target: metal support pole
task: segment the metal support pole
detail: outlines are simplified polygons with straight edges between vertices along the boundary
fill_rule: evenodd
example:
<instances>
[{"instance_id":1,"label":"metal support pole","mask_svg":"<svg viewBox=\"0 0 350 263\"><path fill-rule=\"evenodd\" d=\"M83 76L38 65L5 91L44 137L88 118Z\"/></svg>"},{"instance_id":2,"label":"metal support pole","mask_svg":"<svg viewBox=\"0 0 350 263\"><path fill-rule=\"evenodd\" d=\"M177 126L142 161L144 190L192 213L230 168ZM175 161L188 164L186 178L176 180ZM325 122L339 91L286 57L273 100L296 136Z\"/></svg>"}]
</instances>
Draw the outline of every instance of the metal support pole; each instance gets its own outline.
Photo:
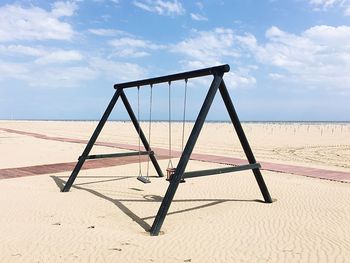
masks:
<instances>
[{"instance_id":1,"label":"metal support pole","mask_svg":"<svg viewBox=\"0 0 350 263\"><path fill-rule=\"evenodd\" d=\"M224 102L228 112L237 134L246 156L250 164L255 164L256 160L244 132L237 114L225 84L223 80L219 88L219 89ZM259 168L254 168L256 169L252 169L262 194L266 203L272 203L272 200L268 190L261 173Z\"/></svg>"},{"instance_id":2,"label":"metal support pole","mask_svg":"<svg viewBox=\"0 0 350 263\"><path fill-rule=\"evenodd\" d=\"M62 192L67 192L69 191L77 176L86 159L90 152L99 135L105 124L119 97L122 91L117 89L109 104L103 115L94 132L84 150L78 161L67 182L64 187L63 186Z\"/></svg>"},{"instance_id":3,"label":"metal support pole","mask_svg":"<svg viewBox=\"0 0 350 263\"><path fill-rule=\"evenodd\" d=\"M154 155L154 153L151 149L149 144L143 132L135 115L127 98L122 88L120 88L116 90L121 90L120 93L121 98L129 115L136 130L139 134L141 140L145 148L145 150L149 152L149 156L159 177L164 177L164 176L158 163Z\"/></svg>"},{"instance_id":4,"label":"metal support pole","mask_svg":"<svg viewBox=\"0 0 350 263\"><path fill-rule=\"evenodd\" d=\"M158 235L165 218L170 206L179 184L181 180L190 157L207 115L216 93L219 87L222 80L223 72L219 74L215 75L205 99L188 140L186 144L185 148L181 156L175 172L159 209L152 226L150 232L152 236Z\"/></svg>"}]
</instances>

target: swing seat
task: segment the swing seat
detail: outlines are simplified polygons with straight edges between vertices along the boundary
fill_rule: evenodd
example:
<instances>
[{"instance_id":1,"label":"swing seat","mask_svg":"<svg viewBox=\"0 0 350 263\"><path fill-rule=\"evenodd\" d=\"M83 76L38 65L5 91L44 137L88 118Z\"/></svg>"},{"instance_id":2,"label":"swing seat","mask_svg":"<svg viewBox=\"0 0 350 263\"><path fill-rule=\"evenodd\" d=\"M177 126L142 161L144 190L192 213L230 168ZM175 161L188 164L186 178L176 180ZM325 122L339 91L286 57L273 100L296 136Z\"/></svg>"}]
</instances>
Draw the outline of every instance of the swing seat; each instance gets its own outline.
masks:
<instances>
[{"instance_id":1,"label":"swing seat","mask_svg":"<svg viewBox=\"0 0 350 263\"><path fill-rule=\"evenodd\" d=\"M167 173L166 180L169 181L173 178L172 177L176 170L176 168L167 168L166 171Z\"/></svg>"},{"instance_id":2,"label":"swing seat","mask_svg":"<svg viewBox=\"0 0 350 263\"><path fill-rule=\"evenodd\" d=\"M147 183L151 183L151 181L147 178L141 175L140 174L137 178L137 180L138 180L146 184Z\"/></svg>"},{"instance_id":3,"label":"swing seat","mask_svg":"<svg viewBox=\"0 0 350 263\"><path fill-rule=\"evenodd\" d=\"M171 181L174 174L176 170L176 168L168 168L166 169L167 175L167 176L166 180L170 182ZM180 182L180 183L184 183L186 181L182 178Z\"/></svg>"}]
</instances>

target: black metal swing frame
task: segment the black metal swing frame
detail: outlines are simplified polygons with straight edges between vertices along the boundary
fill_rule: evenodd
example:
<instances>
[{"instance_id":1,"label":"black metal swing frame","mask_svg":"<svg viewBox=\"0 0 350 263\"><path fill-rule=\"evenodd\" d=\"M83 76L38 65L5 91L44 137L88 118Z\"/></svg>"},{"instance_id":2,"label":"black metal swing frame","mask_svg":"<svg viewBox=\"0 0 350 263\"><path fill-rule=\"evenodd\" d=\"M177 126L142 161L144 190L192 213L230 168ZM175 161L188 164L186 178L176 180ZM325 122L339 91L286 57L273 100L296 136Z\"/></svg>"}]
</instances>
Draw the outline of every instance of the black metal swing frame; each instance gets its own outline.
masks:
<instances>
[{"instance_id":1,"label":"black metal swing frame","mask_svg":"<svg viewBox=\"0 0 350 263\"><path fill-rule=\"evenodd\" d=\"M61 192L68 192L72 185L85 161L88 159L107 158L137 155L141 154L148 155L159 177L164 177L162 172L155 156L145 136L125 94L124 89L169 82L180 80L184 80L211 75L214 77L186 144L157 214L149 233L154 236L158 235L162 226L175 194L181 180L188 178L246 170L252 170L261 192L266 203L272 203L271 197L260 171L260 164L256 160L246 137L237 114L234 107L223 78L224 74L229 72L230 68L228 64L224 65L186 72L154 78L118 84L113 85L116 91L96 128L78 161L67 182ZM185 172L189 160L197 140L215 96L218 90L219 90L242 147L248 160L248 164L214 169ZM120 97L140 138L144 146L145 151L110 154L90 155L89 154L106 122L116 103Z\"/></svg>"}]
</instances>

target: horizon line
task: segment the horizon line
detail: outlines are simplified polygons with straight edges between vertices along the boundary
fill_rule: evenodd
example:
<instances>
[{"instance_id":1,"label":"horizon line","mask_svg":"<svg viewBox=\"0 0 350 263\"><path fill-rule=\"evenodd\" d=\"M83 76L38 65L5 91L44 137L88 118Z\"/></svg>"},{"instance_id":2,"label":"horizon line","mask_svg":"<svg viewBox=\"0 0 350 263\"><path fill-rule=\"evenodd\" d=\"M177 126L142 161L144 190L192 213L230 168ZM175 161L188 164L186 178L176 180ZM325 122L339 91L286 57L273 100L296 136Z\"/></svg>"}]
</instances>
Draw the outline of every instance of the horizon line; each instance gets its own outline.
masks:
<instances>
[{"instance_id":1,"label":"horizon line","mask_svg":"<svg viewBox=\"0 0 350 263\"><path fill-rule=\"evenodd\" d=\"M350 123L350 120L240 120L241 122L246 123ZM83 121L81 122L88 121L97 122L101 120L99 119L61 119L55 118L51 119L45 118L39 118L35 119L27 118L29 119L22 118L24 119L0 119L0 121L73 121ZM122 122L128 122L132 120L128 119L111 119L107 121ZM216 120L208 119L210 120L206 120L206 122L232 122L228 119L224 120ZM154 122L169 122L169 120L167 119L155 119L151 121ZM183 120L179 119L173 119L175 120L171 120L171 122L183 122ZM194 118L193 120L185 120L186 123L190 123L195 122ZM149 120L147 119L141 119L140 122L149 122Z\"/></svg>"}]
</instances>

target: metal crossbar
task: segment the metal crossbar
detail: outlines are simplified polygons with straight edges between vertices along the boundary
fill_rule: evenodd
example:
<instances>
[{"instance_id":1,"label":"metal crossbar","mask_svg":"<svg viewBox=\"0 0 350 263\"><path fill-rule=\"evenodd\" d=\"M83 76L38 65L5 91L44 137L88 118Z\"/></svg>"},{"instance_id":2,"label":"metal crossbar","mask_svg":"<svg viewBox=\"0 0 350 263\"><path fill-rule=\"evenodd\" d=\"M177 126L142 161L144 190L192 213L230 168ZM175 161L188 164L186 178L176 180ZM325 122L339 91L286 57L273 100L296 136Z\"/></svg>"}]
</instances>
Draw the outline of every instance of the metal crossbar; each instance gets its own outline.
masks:
<instances>
[{"instance_id":1,"label":"metal crossbar","mask_svg":"<svg viewBox=\"0 0 350 263\"><path fill-rule=\"evenodd\" d=\"M131 156L146 155L150 155L155 153L153 151L147 152L149 151L138 151L136 152L127 152L121 153L103 154L93 155L89 155L84 159L93 159L110 158L126 157ZM83 157L81 155L78 159L78 160Z\"/></svg>"},{"instance_id":2,"label":"metal crossbar","mask_svg":"<svg viewBox=\"0 0 350 263\"><path fill-rule=\"evenodd\" d=\"M234 172L246 170L250 170L254 169L261 168L260 164L258 163L254 163L256 164L251 164L236 166L225 167L212 169L202 170L186 172L183 174L182 178L186 179L191 178L219 174Z\"/></svg>"},{"instance_id":3,"label":"metal crossbar","mask_svg":"<svg viewBox=\"0 0 350 263\"><path fill-rule=\"evenodd\" d=\"M228 64L224 64L226 65L222 65L214 67L197 70L191 71L175 74L159 77L146 79L135 81L117 84L113 85L115 89L120 89L135 87L139 87L143 86L169 82L180 80L195 78L200 77L211 75L222 74L228 72L229 72L230 68Z\"/></svg>"}]
</instances>

